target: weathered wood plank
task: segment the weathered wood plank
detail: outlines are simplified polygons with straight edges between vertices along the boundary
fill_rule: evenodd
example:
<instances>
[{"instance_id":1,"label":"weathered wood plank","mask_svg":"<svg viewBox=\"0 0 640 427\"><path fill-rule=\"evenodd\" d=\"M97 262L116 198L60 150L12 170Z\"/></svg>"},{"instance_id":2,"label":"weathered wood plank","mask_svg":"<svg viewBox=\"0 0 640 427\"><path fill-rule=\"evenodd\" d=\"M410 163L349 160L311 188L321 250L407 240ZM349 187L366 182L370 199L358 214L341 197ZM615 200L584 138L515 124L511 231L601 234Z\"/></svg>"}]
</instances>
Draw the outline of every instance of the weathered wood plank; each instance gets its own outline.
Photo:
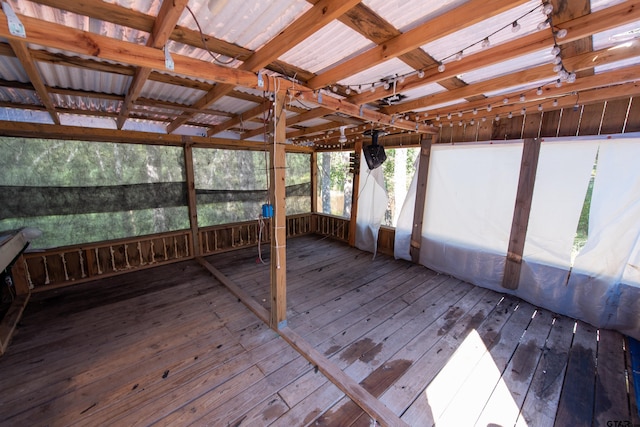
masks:
<instances>
[{"instance_id":1,"label":"weathered wood plank","mask_svg":"<svg viewBox=\"0 0 640 427\"><path fill-rule=\"evenodd\" d=\"M624 342L624 336L618 332L602 329L599 332L597 360L597 375L595 389L594 418L593 423L598 426L605 426L613 421L631 420L630 410L627 391L627 383L625 376L625 368L624 361L625 357Z\"/></svg>"},{"instance_id":2,"label":"weathered wood plank","mask_svg":"<svg viewBox=\"0 0 640 427\"><path fill-rule=\"evenodd\" d=\"M570 350L564 385L561 393L555 421L557 425L591 425L593 420L594 398L594 390L596 375L596 355L597 351L596 330L592 326L578 321L573 342Z\"/></svg>"}]
</instances>

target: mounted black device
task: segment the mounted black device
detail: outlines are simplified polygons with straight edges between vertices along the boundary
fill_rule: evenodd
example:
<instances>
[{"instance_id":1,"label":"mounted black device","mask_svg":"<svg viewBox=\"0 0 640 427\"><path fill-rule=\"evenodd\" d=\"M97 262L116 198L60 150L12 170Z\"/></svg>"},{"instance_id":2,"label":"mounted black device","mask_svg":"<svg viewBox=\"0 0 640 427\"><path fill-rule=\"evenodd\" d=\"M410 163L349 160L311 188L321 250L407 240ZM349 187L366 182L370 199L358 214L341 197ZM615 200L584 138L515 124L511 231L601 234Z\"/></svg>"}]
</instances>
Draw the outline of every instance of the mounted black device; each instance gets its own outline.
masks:
<instances>
[{"instance_id":1,"label":"mounted black device","mask_svg":"<svg viewBox=\"0 0 640 427\"><path fill-rule=\"evenodd\" d=\"M378 145L378 137L381 136L387 135L387 132L375 129L365 130L364 135L371 136L372 140L371 145L363 147L364 156L367 163L368 168L372 170L380 166L386 160L386 156L385 151L383 146Z\"/></svg>"}]
</instances>

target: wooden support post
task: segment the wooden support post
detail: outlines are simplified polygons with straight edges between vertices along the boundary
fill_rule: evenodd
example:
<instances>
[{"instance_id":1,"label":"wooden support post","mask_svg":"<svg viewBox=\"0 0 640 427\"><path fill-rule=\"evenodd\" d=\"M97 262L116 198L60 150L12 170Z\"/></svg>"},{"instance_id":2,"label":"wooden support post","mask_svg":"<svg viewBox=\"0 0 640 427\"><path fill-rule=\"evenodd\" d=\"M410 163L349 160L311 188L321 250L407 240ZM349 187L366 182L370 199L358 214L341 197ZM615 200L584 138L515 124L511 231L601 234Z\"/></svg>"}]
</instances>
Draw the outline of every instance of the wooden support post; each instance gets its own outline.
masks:
<instances>
[{"instance_id":1,"label":"wooden support post","mask_svg":"<svg viewBox=\"0 0 640 427\"><path fill-rule=\"evenodd\" d=\"M27 271L25 263L26 262L23 255L21 255L17 260L13 266L12 270L12 274L14 286L17 295L25 295L31 293L28 282L27 275Z\"/></svg>"},{"instance_id":2,"label":"wooden support post","mask_svg":"<svg viewBox=\"0 0 640 427\"><path fill-rule=\"evenodd\" d=\"M197 214L197 208L195 186L192 147L192 143L188 136L183 136L184 146L184 158L187 190L188 208L191 232L191 255L196 256L201 256L201 249L199 241L199 236Z\"/></svg>"},{"instance_id":3,"label":"wooden support post","mask_svg":"<svg viewBox=\"0 0 640 427\"><path fill-rule=\"evenodd\" d=\"M286 326L286 221L285 198L285 172L286 164L285 147L286 133L285 94L277 92L274 107L275 127L273 144L270 151L271 202L273 207L273 217L271 221L272 230L271 237L271 273L270 277L271 289L271 300L270 327L276 330Z\"/></svg>"},{"instance_id":4,"label":"wooden support post","mask_svg":"<svg viewBox=\"0 0 640 427\"><path fill-rule=\"evenodd\" d=\"M317 152L314 151L311 155L310 169L311 177L311 212L316 214L317 210L318 186L318 177L317 156Z\"/></svg>"},{"instance_id":5,"label":"wooden support post","mask_svg":"<svg viewBox=\"0 0 640 427\"><path fill-rule=\"evenodd\" d=\"M350 246L354 247L355 243L357 223L358 202L359 196L359 182L360 178L359 171L359 166L354 169L352 198L348 241ZM363 143L361 139L356 139L354 146L354 150L356 158L360 158L362 162L361 156ZM359 165L359 161L355 163Z\"/></svg>"},{"instance_id":6,"label":"wooden support post","mask_svg":"<svg viewBox=\"0 0 640 427\"><path fill-rule=\"evenodd\" d=\"M534 139L525 139L522 156L520 172L515 205L512 225L502 285L506 289L518 289L522 259L529 219L541 142L539 138Z\"/></svg>"},{"instance_id":7,"label":"wooden support post","mask_svg":"<svg viewBox=\"0 0 640 427\"><path fill-rule=\"evenodd\" d=\"M432 144L435 143L437 136L430 137L423 135L421 140L421 144L419 161L418 176L417 181L412 231L410 245L410 253L413 263L419 263L422 234L424 212L426 199L426 195L431 148Z\"/></svg>"}]
</instances>

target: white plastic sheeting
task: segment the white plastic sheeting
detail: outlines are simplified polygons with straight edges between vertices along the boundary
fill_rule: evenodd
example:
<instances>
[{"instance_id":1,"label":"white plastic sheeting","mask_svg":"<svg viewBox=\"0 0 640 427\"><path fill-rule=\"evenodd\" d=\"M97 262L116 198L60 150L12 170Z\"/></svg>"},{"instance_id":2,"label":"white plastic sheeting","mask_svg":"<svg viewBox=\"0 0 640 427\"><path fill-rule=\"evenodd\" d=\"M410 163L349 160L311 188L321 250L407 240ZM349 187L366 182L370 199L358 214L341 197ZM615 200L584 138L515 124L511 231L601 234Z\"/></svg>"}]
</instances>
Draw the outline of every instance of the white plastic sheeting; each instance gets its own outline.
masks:
<instances>
[{"instance_id":1,"label":"white plastic sheeting","mask_svg":"<svg viewBox=\"0 0 640 427\"><path fill-rule=\"evenodd\" d=\"M523 142L506 144L443 146L434 146L431 153L425 212L423 222L420 263L438 271L445 272L472 283L494 289L501 284L505 256L507 251L517 187Z\"/></svg>"},{"instance_id":2,"label":"white plastic sheeting","mask_svg":"<svg viewBox=\"0 0 640 427\"><path fill-rule=\"evenodd\" d=\"M640 288L632 283L623 283L627 277L633 279L633 274L624 275L625 270L630 272L639 268L631 262L634 254L637 262L637 247L640 241L640 170L638 163L640 156L640 138L601 141L599 150L597 170L593 191L589 221L589 236L586 244L576 258L568 286L575 289L575 310L589 322L597 326L619 330L640 339Z\"/></svg>"},{"instance_id":3,"label":"white plastic sheeting","mask_svg":"<svg viewBox=\"0 0 640 427\"><path fill-rule=\"evenodd\" d=\"M605 138L548 139L542 142L526 239L519 288L513 292L501 287L518 179L522 144L491 144L468 146L434 146L432 150L422 235L420 263L429 267L481 286L516 295L536 305L589 322L597 327L616 329L635 338L640 338L640 214L640 169L637 164L640 154L640 136ZM571 266L571 250L596 154L598 159L590 211L588 241ZM395 257L408 259L416 186L414 178L396 229Z\"/></svg>"},{"instance_id":4,"label":"white plastic sheeting","mask_svg":"<svg viewBox=\"0 0 640 427\"><path fill-rule=\"evenodd\" d=\"M385 186L382 166L372 170L369 170L363 155L361 151L359 187L357 219L356 220L356 229L355 244L357 248L373 253L375 258L377 247L378 234L380 226L384 218L388 203L388 198Z\"/></svg>"},{"instance_id":5,"label":"white plastic sheeting","mask_svg":"<svg viewBox=\"0 0 640 427\"><path fill-rule=\"evenodd\" d=\"M415 207L417 187L417 178L419 174L420 155L416 159L415 172L410 184L396 223L394 242L394 257L397 259L403 259L411 261L410 248L411 238L413 227L413 220Z\"/></svg>"}]
</instances>

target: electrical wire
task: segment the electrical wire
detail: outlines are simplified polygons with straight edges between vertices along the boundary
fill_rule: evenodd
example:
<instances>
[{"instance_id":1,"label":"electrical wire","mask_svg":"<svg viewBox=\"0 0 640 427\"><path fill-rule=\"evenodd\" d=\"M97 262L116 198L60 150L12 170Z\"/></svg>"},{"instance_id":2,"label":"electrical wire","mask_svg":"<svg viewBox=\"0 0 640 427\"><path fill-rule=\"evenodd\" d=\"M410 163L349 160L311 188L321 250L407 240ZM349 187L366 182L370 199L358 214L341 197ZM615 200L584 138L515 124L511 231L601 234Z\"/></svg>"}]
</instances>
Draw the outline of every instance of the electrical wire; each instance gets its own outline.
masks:
<instances>
[{"instance_id":1,"label":"electrical wire","mask_svg":"<svg viewBox=\"0 0 640 427\"><path fill-rule=\"evenodd\" d=\"M215 54L208 48L205 37L204 33L194 13L187 4L186 8L191 15L198 29L203 46L204 50L208 52L215 62L224 65L228 65L232 63L238 59L239 55L233 58L231 58L227 61L223 61L218 58L224 55L220 54Z\"/></svg>"}]
</instances>

